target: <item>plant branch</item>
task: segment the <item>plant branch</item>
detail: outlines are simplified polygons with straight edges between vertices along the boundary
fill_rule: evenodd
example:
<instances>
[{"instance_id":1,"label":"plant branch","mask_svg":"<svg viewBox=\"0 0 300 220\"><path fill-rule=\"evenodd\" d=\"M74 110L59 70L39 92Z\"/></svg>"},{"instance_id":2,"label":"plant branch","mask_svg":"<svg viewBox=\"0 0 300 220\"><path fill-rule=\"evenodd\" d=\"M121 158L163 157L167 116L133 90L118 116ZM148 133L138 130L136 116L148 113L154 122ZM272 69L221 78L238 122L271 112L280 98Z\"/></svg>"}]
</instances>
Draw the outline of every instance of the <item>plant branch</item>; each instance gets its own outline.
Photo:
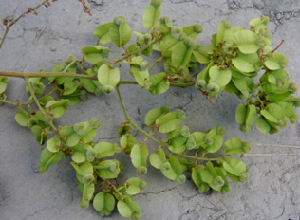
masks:
<instances>
[{"instance_id":1,"label":"plant branch","mask_svg":"<svg viewBox=\"0 0 300 220\"><path fill-rule=\"evenodd\" d=\"M58 72L48 73L26 73L12 72L0 71L0 76L14 77L23 78L42 77L57 77L76 78L82 78L96 80L97 78L97 74L89 75L80 74L66 73Z\"/></svg>"},{"instance_id":2,"label":"plant branch","mask_svg":"<svg viewBox=\"0 0 300 220\"><path fill-rule=\"evenodd\" d=\"M161 57L154 62L153 64L149 69L149 74L157 64L164 60L164 57L163 56Z\"/></svg>"},{"instance_id":3,"label":"plant branch","mask_svg":"<svg viewBox=\"0 0 300 220\"><path fill-rule=\"evenodd\" d=\"M48 115L43 108L40 103L36 96L32 87L28 79L29 78L25 78L25 80L31 95L33 99L37 105L39 109L42 113L43 117L44 117L47 124L56 132L58 132L58 130L52 122L52 121L48 116Z\"/></svg>"},{"instance_id":4,"label":"plant branch","mask_svg":"<svg viewBox=\"0 0 300 220\"><path fill-rule=\"evenodd\" d=\"M86 5L85 0L78 0L83 4L84 10L84 12L88 13L91 17L92 15L92 14L89 7Z\"/></svg>"},{"instance_id":5,"label":"plant branch","mask_svg":"<svg viewBox=\"0 0 300 220\"><path fill-rule=\"evenodd\" d=\"M190 156L182 154L177 154L182 157L190 158L198 160L213 161L220 159L222 159L222 157L218 158L208 158L204 157Z\"/></svg>"},{"instance_id":6,"label":"plant branch","mask_svg":"<svg viewBox=\"0 0 300 220\"><path fill-rule=\"evenodd\" d=\"M270 52L272 53L275 52L281 45L282 47L282 45L285 41L286 40L282 40L280 44L274 49Z\"/></svg>"},{"instance_id":7,"label":"plant branch","mask_svg":"<svg viewBox=\"0 0 300 220\"><path fill-rule=\"evenodd\" d=\"M113 65L125 59L126 59L131 56L141 52L142 51L152 46L160 41L160 38L157 39L150 44L150 45L142 47L140 49L130 53L125 54L124 56L118 59L114 60L114 62L109 63L109 65Z\"/></svg>"},{"instance_id":8,"label":"plant branch","mask_svg":"<svg viewBox=\"0 0 300 220\"><path fill-rule=\"evenodd\" d=\"M23 13L18 17L10 22L6 19L5 18L4 22L3 22L6 27L5 33L4 34L0 43L0 50L3 44L5 40L10 28L11 27L23 17L24 17L28 14L32 12L33 14L37 15L36 9L37 9L44 5L46 7L50 6L50 0L45 0L45 1L32 8L28 8L28 10Z\"/></svg>"},{"instance_id":9,"label":"plant branch","mask_svg":"<svg viewBox=\"0 0 300 220\"><path fill-rule=\"evenodd\" d=\"M119 87L119 83L118 85L117 83L116 88L118 95L122 108L125 118L127 119L130 124L142 133L147 137L152 139L154 141L160 145L162 145L162 143L157 139L153 137L149 134L143 130L136 124L134 123L132 119L130 119L128 115L122 100L122 98Z\"/></svg>"}]
</instances>

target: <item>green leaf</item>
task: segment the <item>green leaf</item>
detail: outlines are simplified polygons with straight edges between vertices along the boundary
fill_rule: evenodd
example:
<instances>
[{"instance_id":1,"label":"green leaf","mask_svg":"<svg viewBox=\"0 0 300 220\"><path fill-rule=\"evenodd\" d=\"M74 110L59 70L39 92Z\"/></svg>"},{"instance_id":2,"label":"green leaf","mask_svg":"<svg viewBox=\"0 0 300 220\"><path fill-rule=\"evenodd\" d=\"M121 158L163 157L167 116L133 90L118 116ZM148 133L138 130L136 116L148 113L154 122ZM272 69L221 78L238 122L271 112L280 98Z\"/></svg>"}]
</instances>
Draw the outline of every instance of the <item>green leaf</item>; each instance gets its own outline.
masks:
<instances>
[{"instance_id":1,"label":"green leaf","mask_svg":"<svg viewBox=\"0 0 300 220\"><path fill-rule=\"evenodd\" d=\"M6 92L4 91L8 88L7 87L9 81L7 77L2 77L1 75L0 80L0 94Z\"/></svg>"},{"instance_id":2,"label":"green leaf","mask_svg":"<svg viewBox=\"0 0 300 220\"><path fill-rule=\"evenodd\" d=\"M166 92L169 88L170 83L169 81L165 81L166 73L157 73L159 74L155 74L150 77L150 82L152 83L150 91L151 91L152 95L160 94Z\"/></svg>"},{"instance_id":3,"label":"green leaf","mask_svg":"<svg viewBox=\"0 0 300 220\"><path fill-rule=\"evenodd\" d=\"M149 81L149 72L147 68L146 70L142 71L135 71L133 72L133 76L139 84L143 87L146 84L144 83Z\"/></svg>"},{"instance_id":4,"label":"green leaf","mask_svg":"<svg viewBox=\"0 0 300 220\"><path fill-rule=\"evenodd\" d=\"M62 116L65 112L68 107L68 105L69 101L67 100L62 100L58 101L51 101L47 102L47 103L46 107L51 109L50 110L50 111L54 118L58 118Z\"/></svg>"},{"instance_id":5,"label":"green leaf","mask_svg":"<svg viewBox=\"0 0 300 220\"><path fill-rule=\"evenodd\" d=\"M83 194L83 196L80 202L80 206L83 208L85 208L89 206L89 203L92 198L95 191L95 186L94 184L90 184L88 185L84 185Z\"/></svg>"},{"instance_id":6,"label":"green leaf","mask_svg":"<svg viewBox=\"0 0 300 220\"><path fill-rule=\"evenodd\" d=\"M244 54L240 52L238 52L238 56L232 60L233 63L235 67L236 68L241 71L247 73L249 73L257 71L254 64L256 64L260 62L260 60L257 54L258 53L248 54Z\"/></svg>"},{"instance_id":7,"label":"green leaf","mask_svg":"<svg viewBox=\"0 0 300 220\"><path fill-rule=\"evenodd\" d=\"M145 124L149 126L154 125L157 119L162 116L170 112L170 109L164 106L161 106L163 107L153 109L148 112L145 117Z\"/></svg>"},{"instance_id":8,"label":"green leaf","mask_svg":"<svg viewBox=\"0 0 300 220\"><path fill-rule=\"evenodd\" d=\"M203 181L201 177L201 171L200 166L197 166L197 168L192 167L192 178L194 182L198 188L198 191L201 192L205 192L209 191L210 188L208 184Z\"/></svg>"},{"instance_id":9,"label":"green leaf","mask_svg":"<svg viewBox=\"0 0 300 220\"><path fill-rule=\"evenodd\" d=\"M265 60L265 64L268 69L273 70L277 70L283 68L285 68L287 66L288 60L285 56L277 52L273 52L275 53L269 53Z\"/></svg>"},{"instance_id":10,"label":"green leaf","mask_svg":"<svg viewBox=\"0 0 300 220\"><path fill-rule=\"evenodd\" d=\"M99 69L98 74L98 78L99 82L103 85L109 85L113 87L117 86L116 85L120 80L120 72L119 68L113 68L113 69L108 66L109 65L103 64Z\"/></svg>"},{"instance_id":11,"label":"green leaf","mask_svg":"<svg viewBox=\"0 0 300 220\"><path fill-rule=\"evenodd\" d=\"M130 155L132 164L140 171L147 172L147 164L148 150L146 146L144 145L140 146L139 144L135 144L132 149ZM141 174L145 174L147 173L142 173L138 172ZM141 168L142 167L144 168Z\"/></svg>"},{"instance_id":12,"label":"green leaf","mask_svg":"<svg viewBox=\"0 0 300 220\"><path fill-rule=\"evenodd\" d=\"M61 139L57 136L50 138L47 142L47 148L50 152L55 153L59 152L59 148L61 144Z\"/></svg>"},{"instance_id":13,"label":"green leaf","mask_svg":"<svg viewBox=\"0 0 300 220\"><path fill-rule=\"evenodd\" d=\"M210 81L208 82L216 82L216 84L220 87L226 86L230 81L231 79L232 74L230 69L226 69L224 70L220 68L217 66L212 66L209 70Z\"/></svg>"},{"instance_id":14,"label":"green leaf","mask_svg":"<svg viewBox=\"0 0 300 220\"><path fill-rule=\"evenodd\" d=\"M108 23L104 24L95 28L94 33L93 33L95 37L99 38L99 42L103 44L106 44L110 42L111 41L109 33L109 29L112 24L113 23Z\"/></svg>"},{"instance_id":15,"label":"green leaf","mask_svg":"<svg viewBox=\"0 0 300 220\"><path fill-rule=\"evenodd\" d=\"M100 142L102 143L98 143L94 146L94 150L98 152L97 158L102 158L110 156L112 156L117 153L119 153L121 152L121 148L119 147L117 143L111 144L113 143L105 142Z\"/></svg>"},{"instance_id":16,"label":"green leaf","mask_svg":"<svg viewBox=\"0 0 300 220\"><path fill-rule=\"evenodd\" d=\"M200 33L202 32L202 28L201 25L197 24L196 25L185 27L184 26L183 31L186 35L187 33L187 36L193 39L197 39L197 38L199 34Z\"/></svg>"},{"instance_id":17,"label":"green leaf","mask_svg":"<svg viewBox=\"0 0 300 220\"><path fill-rule=\"evenodd\" d=\"M246 167L245 163L241 160L234 158L226 158L223 162L223 168L228 172L234 175L239 176L244 173L246 172Z\"/></svg>"},{"instance_id":18,"label":"green leaf","mask_svg":"<svg viewBox=\"0 0 300 220\"><path fill-rule=\"evenodd\" d=\"M45 173L51 165L59 162L64 155L64 153L63 152L55 153L50 152L47 148L44 148L41 155L40 162L38 165L38 166L40 173Z\"/></svg>"},{"instance_id":19,"label":"green leaf","mask_svg":"<svg viewBox=\"0 0 300 220\"><path fill-rule=\"evenodd\" d=\"M265 133L270 133L270 132L272 129L272 127L265 118L261 117L260 117L256 120L255 125L256 127L260 132Z\"/></svg>"},{"instance_id":20,"label":"green leaf","mask_svg":"<svg viewBox=\"0 0 300 220\"><path fill-rule=\"evenodd\" d=\"M81 152L75 152L72 156L72 160L76 163L82 163L87 160L86 159L85 153Z\"/></svg>"},{"instance_id":21,"label":"green leaf","mask_svg":"<svg viewBox=\"0 0 300 220\"><path fill-rule=\"evenodd\" d=\"M161 12L160 7L159 9L160 4L156 5L151 3L151 4L147 6L147 7L144 11L142 17L142 23L145 28L149 29L153 27L158 27L159 21L159 17Z\"/></svg>"},{"instance_id":22,"label":"green leaf","mask_svg":"<svg viewBox=\"0 0 300 220\"><path fill-rule=\"evenodd\" d=\"M134 202L128 198L129 199L119 200L117 206L118 210L123 217L135 219L140 219L141 217L139 210L139 205L135 202Z\"/></svg>"},{"instance_id":23,"label":"green leaf","mask_svg":"<svg viewBox=\"0 0 300 220\"><path fill-rule=\"evenodd\" d=\"M197 60L197 62L201 63L202 64L209 64L211 59L210 54L208 54L208 50L209 51L213 48L210 46L200 46L196 48L193 52L193 54Z\"/></svg>"},{"instance_id":24,"label":"green leaf","mask_svg":"<svg viewBox=\"0 0 300 220\"><path fill-rule=\"evenodd\" d=\"M28 122L29 118L28 113L20 107L17 107L18 111L15 116L15 118L16 122L22 126L28 126Z\"/></svg>"},{"instance_id":25,"label":"green leaf","mask_svg":"<svg viewBox=\"0 0 300 220\"><path fill-rule=\"evenodd\" d=\"M119 47L123 46L128 43L131 37L131 29L129 25L125 22L119 26L113 22L109 28L109 35L111 40L115 45Z\"/></svg>"},{"instance_id":26,"label":"green leaf","mask_svg":"<svg viewBox=\"0 0 300 220\"><path fill-rule=\"evenodd\" d=\"M185 118L185 117L184 113L180 110L176 113L169 113L160 117L156 120L156 124L159 125L159 132L162 133L167 133L175 130L179 125L183 118L184 120Z\"/></svg>"},{"instance_id":27,"label":"green leaf","mask_svg":"<svg viewBox=\"0 0 300 220\"><path fill-rule=\"evenodd\" d=\"M120 140L120 143L122 148L124 152L124 153L129 154L130 154L130 153L132 149L132 148L136 143L135 137L134 137L130 135L123 135Z\"/></svg>"},{"instance_id":28,"label":"green leaf","mask_svg":"<svg viewBox=\"0 0 300 220\"><path fill-rule=\"evenodd\" d=\"M146 186L146 182L143 181L136 177L133 177L129 179L126 182L126 187L125 189L128 194L133 195L137 194L144 190L145 190Z\"/></svg>"},{"instance_id":29,"label":"green leaf","mask_svg":"<svg viewBox=\"0 0 300 220\"><path fill-rule=\"evenodd\" d=\"M159 148L157 153L154 153L150 155L150 162L152 166L158 169L160 169L161 166L166 160L164 151L160 148Z\"/></svg>"},{"instance_id":30,"label":"green leaf","mask_svg":"<svg viewBox=\"0 0 300 220\"><path fill-rule=\"evenodd\" d=\"M224 148L226 152L225 156L226 155L232 155L248 153L251 151L251 147L249 143L248 142L244 142L238 138L235 137L231 139L226 141L224 144Z\"/></svg>"},{"instance_id":31,"label":"green leaf","mask_svg":"<svg viewBox=\"0 0 300 220\"><path fill-rule=\"evenodd\" d=\"M104 48L106 48L105 50L109 51L109 49L108 47L98 46L94 46L92 47L86 47L82 48L82 53L85 54L84 59L87 62L91 64L96 64L100 62L106 57L103 52Z\"/></svg>"},{"instance_id":32,"label":"green leaf","mask_svg":"<svg viewBox=\"0 0 300 220\"><path fill-rule=\"evenodd\" d=\"M193 50L194 50L194 48L193 46L189 46L184 42L182 41L178 43L174 49L171 59L172 59L172 63L177 67L184 67L190 62Z\"/></svg>"},{"instance_id":33,"label":"green leaf","mask_svg":"<svg viewBox=\"0 0 300 220\"><path fill-rule=\"evenodd\" d=\"M111 159L113 160L106 160L102 161L96 166L93 167L98 170L99 174L99 176L103 179L108 179L117 178L121 172L122 171L122 167L121 162L115 159Z\"/></svg>"},{"instance_id":34,"label":"green leaf","mask_svg":"<svg viewBox=\"0 0 300 220\"><path fill-rule=\"evenodd\" d=\"M112 210L114 209L115 205L115 200L114 196L108 193L104 192L101 192L96 194L93 200L93 205L94 209L100 212L102 216L103 215L109 215Z\"/></svg>"},{"instance_id":35,"label":"green leaf","mask_svg":"<svg viewBox=\"0 0 300 220\"><path fill-rule=\"evenodd\" d=\"M256 44L257 39L258 41L259 36L253 32L249 30L245 29L237 31L234 34L236 40L236 44L237 44L240 51L245 54L251 54L256 52L260 47L257 45Z\"/></svg>"}]
</instances>

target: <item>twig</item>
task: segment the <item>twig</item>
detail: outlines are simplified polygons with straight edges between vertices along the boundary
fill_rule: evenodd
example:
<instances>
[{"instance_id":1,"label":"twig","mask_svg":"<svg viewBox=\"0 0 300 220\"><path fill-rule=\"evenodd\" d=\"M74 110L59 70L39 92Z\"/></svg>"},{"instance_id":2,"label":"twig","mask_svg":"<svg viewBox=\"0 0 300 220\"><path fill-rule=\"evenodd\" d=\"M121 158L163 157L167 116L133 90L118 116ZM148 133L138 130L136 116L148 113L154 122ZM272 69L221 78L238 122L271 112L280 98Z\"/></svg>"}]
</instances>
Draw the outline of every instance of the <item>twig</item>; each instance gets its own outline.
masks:
<instances>
[{"instance_id":1,"label":"twig","mask_svg":"<svg viewBox=\"0 0 300 220\"><path fill-rule=\"evenodd\" d=\"M149 74L157 64L164 60L164 57L163 56L161 57L154 62L153 64L149 69Z\"/></svg>"},{"instance_id":2,"label":"twig","mask_svg":"<svg viewBox=\"0 0 300 220\"><path fill-rule=\"evenodd\" d=\"M26 16L27 14L32 13L36 15L37 15L36 9L37 9L44 5L46 7L50 6L51 5L49 1L51 0L45 0L45 1L32 8L29 8L23 13L18 17L10 22L6 19L5 19L3 23L6 27L5 33L4 34L0 43L0 48L1 48L8 33L10 28L11 27L21 19L21 18ZM53 0L51 1L54 2Z\"/></svg>"},{"instance_id":3,"label":"twig","mask_svg":"<svg viewBox=\"0 0 300 220\"><path fill-rule=\"evenodd\" d=\"M274 49L270 52L272 53L278 49L285 41L286 40L282 40L280 44Z\"/></svg>"},{"instance_id":4,"label":"twig","mask_svg":"<svg viewBox=\"0 0 300 220\"><path fill-rule=\"evenodd\" d=\"M48 116L48 115L43 108L38 100L30 83L28 79L29 78L25 78L26 84L27 85L31 95L33 99L36 103L40 111L41 111L46 123L56 132L58 132L58 130L52 122L52 121Z\"/></svg>"},{"instance_id":5,"label":"twig","mask_svg":"<svg viewBox=\"0 0 300 220\"><path fill-rule=\"evenodd\" d=\"M300 149L300 146L285 145L270 144L266 144L258 143L255 145L260 146L271 146L276 147L289 148L293 148Z\"/></svg>"},{"instance_id":6,"label":"twig","mask_svg":"<svg viewBox=\"0 0 300 220\"><path fill-rule=\"evenodd\" d=\"M0 71L0 76L14 77L25 78L42 77L58 77L75 78L82 78L96 80L97 78L97 74L91 75L76 74L70 73L57 72L49 73L26 73L12 72Z\"/></svg>"},{"instance_id":7,"label":"twig","mask_svg":"<svg viewBox=\"0 0 300 220\"><path fill-rule=\"evenodd\" d=\"M84 10L84 12L88 13L91 17L92 15L92 14L89 7L86 5L85 0L78 0L83 4Z\"/></svg>"}]
</instances>

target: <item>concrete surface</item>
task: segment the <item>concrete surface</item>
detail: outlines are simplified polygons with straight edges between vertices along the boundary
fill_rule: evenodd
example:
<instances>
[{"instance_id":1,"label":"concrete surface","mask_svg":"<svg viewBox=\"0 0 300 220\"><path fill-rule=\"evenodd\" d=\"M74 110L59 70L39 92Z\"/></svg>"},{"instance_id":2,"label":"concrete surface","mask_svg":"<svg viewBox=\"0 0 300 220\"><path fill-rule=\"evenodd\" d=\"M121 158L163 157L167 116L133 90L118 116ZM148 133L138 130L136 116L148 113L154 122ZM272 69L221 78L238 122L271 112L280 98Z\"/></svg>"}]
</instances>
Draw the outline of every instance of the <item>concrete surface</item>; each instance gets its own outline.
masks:
<instances>
[{"instance_id":1,"label":"concrete surface","mask_svg":"<svg viewBox=\"0 0 300 220\"><path fill-rule=\"evenodd\" d=\"M298 156L272 156L244 158L251 176L246 184L231 183L232 192L225 195L213 192L200 194L190 179L184 185L178 185L163 177L158 170L149 167L148 175L139 177L147 182L147 190L135 197L140 206L143 220L193 220L197 219L222 220L274 219L281 220L298 220L300 216L300 165ZM44 174L38 174L37 166L43 147L38 145L28 129L20 126L13 120L16 109L12 106L5 105L0 107L0 220L68 220L123 219L117 211L108 216L103 217L92 208L82 209L78 205L81 195L77 187L78 181L68 158L53 166ZM81 47L97 44L92 34L94 27L110 21L117 15L124 15L133 30L142 31L141 18L144 9L151 0L92 0L87 2L94 16L84 13L81 4L76 0L58 0L49 9L41 8L37 16L29 14L12 27L0 52L0 69L8 71L33 72L43 69L50 71L53 65L64 61L69 54L81 57ZM219 23L224 19L235 26L247 26L251 19L264 15L270 16L271 22L269 26L273 37L273 46L278 45L283 38L286 42L278 51L285 54L291 60L287 68L293 81L300 87L299 69L300 61L300 0L294 0L226 0L164 0L162 7L162 15L168 16L174 25L185 26L200 23L205 31L198 38L199 43L209 45L211 36L216 30ZM236 136L252 144L253 153L299 154L299 149L274 147L273 144L299 145L300 137L300 129L299 122L288 126L275 135L264 135L255 130L248 133L240 132L234 118L235 107L241 102L234 97L224 92L213 105L192 88L182 89L171 88L167 93L154 97L137 86L127 86L122 86L124 101L130 115L139 125L143 125L143 117L152 108L167 104L172 110L181 109L185 111L187 118L184 122L193 131L205 131L220 124L226 131L225 140ZM95 141L104 141L119 142L119 137L115 134L124 118L115 92L112 96L90 97L83 104L69 108L67 114L55 122L62 125L69 125L96 117L103 123ZM0 20L9 16L17 16L29 7L36 5L40 0L0 0ZM11 78L7 94L10 100L26 100L24 80ZM138 174L127 156L120 159L125 164L124 173L119 182ZM113 47L110 59L117 57L120 50ZM122 79L128 78L126 66L122 72ZM153 151L156 145L149 141L148 145ZM5 29L1 21L0 30L1 36ZM137 133L137 140L143 140L142 136ZM161 66L155 68L158 73Z\"/></svg>"}]
</instances>

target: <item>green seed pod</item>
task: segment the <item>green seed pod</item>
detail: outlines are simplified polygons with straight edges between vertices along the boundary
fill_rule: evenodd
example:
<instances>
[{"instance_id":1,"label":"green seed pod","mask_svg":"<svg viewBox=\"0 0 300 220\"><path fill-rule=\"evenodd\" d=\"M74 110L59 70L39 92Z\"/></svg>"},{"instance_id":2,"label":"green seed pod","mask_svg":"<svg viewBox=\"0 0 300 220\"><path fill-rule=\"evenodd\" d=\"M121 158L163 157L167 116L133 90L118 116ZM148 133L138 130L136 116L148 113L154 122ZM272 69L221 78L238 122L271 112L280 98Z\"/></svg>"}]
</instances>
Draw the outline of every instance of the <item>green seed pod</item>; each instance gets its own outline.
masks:
<instances>
[{"instance_id":1,"label":"green seed pod","mask_svg":"<svg viewBox=\"0 0 300 220\"><path fill-rule=\"evenodd\" d=\"M81 136L84 135L84 129L85 131L84 126L84 122L80 122L82 123L77 123L73 126L74 130L77 134Z\"/></svg>"},{"instance_id":2,"label":"green seed pod","mask_svg":"<svg viewBox=\"0 0 300 220\"><path fill-rule=\"evenodd\" d=\"M153 0L151 1L151 5L152 5L156 8L160 7L161 3L162 5L162 0Z\"/></svg>"},{"instance_id":3,"label":"green seed pod","mask_svg":"<svg viewBox=\"0 0 300 220\"><path fill-rule=\"evenodd\" d=\"M34 126L39 124L39 121L37 119L31 118L28 120L28 127L30 128Z\"/></svg>"},{"instance_id":4,"label":"green seed pod","mask_svg":"<svg viewBox=\"0 0 300 220\"><path fill-rule=\"evenodd\" d=\"M217 125L216 130L217 135L224 135L226 133L224 129L220 126L218 126Z\"/></svg>"},{"instance_id":5,"label":"green seed pod","mask_svg":"<svg viewBox=\"0 0 300 220\"><path fill-rule=\"evenodd\" d=\"M146 185L147 185L145 181L142 181L139 186L141 190L141 191L145 189L146 189Z\"/></svg>"},{"instance_id":6,"label":"green seed pod","mask_svg":"<svg viewBox=\"0 0 300 220\"><path fill-rule=\"evenodd\" d=\"M89 185L93 180L94 182L94 176L91 174L84 174L82 178L82 180L84 184L85 185Z\"/></svg>"},{"instance_id":7,"label":"green seed pod","mask_svg":"<svg viewBox=\"0 0 300 220\"><path fill-rule=\"evenodd\" d=\"M291 123L295 123L298 119L298 115L294 114L291 118Z\"/></svg>"},{"instance_id":8,"label":"green seed pod","mask_svg":"<svg viewBox=\"0 0 300 220\"><path fill-rule=\"evenodd\" d=\"M121 26L125 21L125 17L123 16L118 16L114 17L114 23L119 26Z\"/></svg>"},{"instance_id":9,"label":"green seed pod","mask_svg":"<svg viewBox=\"0 0 300 220\"><path fill-rule=\"evenodd\" d=\"M143 88L142 86L143 90L148 91L150 91L152 86L152 82L145 82Z\"/></svg>"},{"instance_id":10,"label":"green seed pod","mask_svg":"<svg viewBox=\"0 0 300 220\"><path fill-rule=\"evenodd\" d=\"M77 60L76 59L73 55L68 55L67 59L67 63L70 63Z\"/></svg>"},{"instance_id":11,"label":"green seed pod","mask_svg":"<svg viewBox=\"0 0 300 220\"><path fill-rule=\"evenodd\" d=\"M249 176L249 174L245 173L244 173L239 176L239 180L243 183L245 183L247 180Z\"/></svg>"},{"instance_id":12,"label":"green seed pod","mask_svg":"<svg viewBox=\"0 0 300 220\"><path fill-rule=\"evenodd\" d=\"M201 192L205 192L209 191L210 187L209 186L205 184L201 184L198 188L198 191Z\"/></svg>"},{"instance_id":13,"label":"green seed pod","mask_svg":"<svg viewBox=\"0 0 300 220\"><path fill-rule=\"evenodd\" d=\"M207 89L211 92L218 92L219 90L219 86L214 82L212 82L207 85Z\"/></svg>"},{"instance_id":14,"label":"green seed pod","mask_svg":"<svg viewBox=\"0 0 300 220\"><path fill-rule=\"evenodd\" d=\"M222 191L229 192L231 192L231 190L230 186L223 186L222 189Z\"/></svg>"},{"instance_id":15,"label":"green seed pod","mask_svg":"<svg viewBox=\"0 0 300 220\"><path fill-rule=\"evenodd\" d=\"M184 40L185 44L190 47L193 46L195 46L197 42L196 43L196 39L193 39L189 37L186 37Z\"/></svg>"},{"instance_id":16,"label":"green seed pod","mask_svg":"<svg viewBox=\"0 0 300 220\"><path fill-rule=\"evenodd\" d=\"M286 118L278 120L278 123L277 123L279 127L285 127L287 124L289 120Z\"/></svg>"},{"instance_id":17,"label":"green seed pod","mask_svg":"<svg viewBox=\"0 0 300 220\"><path fill-rule=\"evenodd\" d=\"M181 129L179 134L184 137L188 137L186 138L190 137L189 127L187 126L183 126Z\"/></svg>"},{"instance_id":18,"label":"green seed pod","mask_svg":"<svg viewBox=\"0 0 300 220\"><path fill-rule=\"evenodd\" d=\"M89 162L95 161L94 160L96 156L97 158L98 152L92 149L91 149L87 151L86 152L86 157Z\"/></svg>"},{"instance_id":19,"label":"green seed pod","mask_svg":"<svg viewBox=\"0 0 300 220\"><path fill-rule=\"evenodd\" d=\"M144 71L148 69L148 62L146 61L142 61L140 65L141 70Z\"/></svg>"},{"instance_id":20,"label":"green seed pod","mask_svg":"<svg viewBox=\"0 0 300 220\"><path fill-rule=\"evenodd\" d=\"M248 153L251 152L252 148L251 150L251 146L250 143L246 142L244 142L242 146L242 151L243 149L244 153Z\"/></svg>"},{"instance_id":21,"label":"green seed pod","mask_svg":"<svg viewBox=\"0 0 300 220\"><path fill-rule=\"evenodd\" d=\"M45 89L46 87L43 83L39 82L31 82L32 87L34 91L37 95L41 95Z\"/></svg>"},{"instance_id":22,"label":"green seed pod","mask_svg":"<svg viewBox=\"0 0 300 220\"><path fill-rule=\"evenodd\" d=\"M201 25L200 24L196 24L195 26L195 30L197 33L201 33L203 30Z\"/></svg>"},{"instance_id":23,"label":"green seed pod","mask_svg":"<svg viewBox=\"0 0 300 220\"><path fill-rule=\"evenodd\" d=\"M204 140L206 144L211 145L213 144L213 138L211 134L206 134Z\"/></svg>"},{"instance_id":24,"label":"green seed pod","mask_svg":"<svg viewBox=\"0 0 300 220\"><path fill-rule=\"evenodd\" d=\"M290 88L292 91L292 93L294 93L298 90L297 87L296 83L294 82L292 82L290 86Z\"/></svg>"},{"instance_id":25,"label":"green seed pod","mask_svg":"<svg viewBox=\"0 0 300 220\"><path fill-rule=\"evenodd\" d=\"M139 174L147 174L147 168L143 166L142 166L138 168L137 171Z\"/></svg>"},{"instance_id":26,"label":"green seed pod","mask_svg":"<svg viewBox=\"0 0 300 220\"><path fill-rule=\"evenodd\" d=\"M186 33L182 33L180 34L179 35L178 40L180 41L184 41L185 38L187 38L187 34Z\"/></svg>"},{"instance_id":27,"label":"green seed pod","mask_svg":"<svg viewBox=\"0 0 300 220\"><path fill-rule=\"evenodd\" d=\"M141 42L147 46L149 46L151 44L152 40L152 36L148 33L146 34L144 34L140 40Z\"/></svg>"},{"instance_id":28,"label":"green seed pod","mask_svg":"<svg viewBox=\"0 0 300 220\"><path fill-rule=\"evenodd\" d=\"M186 180L186 176L182 174L181 174L177 176L176 181L177 183L181 184L185 182Z\"/></svg>"},{"instance_id":29,"label":"green seed pod","mask_svg":"<svg viewBox=\"0 0 300 220\"><path fill-rule=\"evenodd\" d=\"M224 181L222 177L220 176L216 176L213 184L217 187L219 187L223 186L225 182Z\"/></svg>"},{"instance_id":30,"label":"green seed pod","mask_svg":"<svg viewBox=\"0 0 300 220\"><path fill-rule=\"evenodd\" d=\"M207 85L205 80L198 80L195 85L196 87L201 89L204 90L207 88Z\"/></svg>"},{"instance_id":31,"label":"green seed pod","mask_svg":"<svg viewBox=\"0 0 300 220\"><path fill-rule=\"evenodd\" d=\"M160 169L162 173L167 171L171 169L171 164L168 162L166 162L162 164L160 168Z\"/></svg>"},{"instance_id":32,"label":"green seed pod","mask_svg":"<svg viewBox=\"0 0 300 220\"><path fill-rule=\"evenodd\" d=\"M114 92L114 87L110 85L105 85L102 87L102 91L107 95L108 95Z\"/></svg>"},{"instance_id":33,"label":"green seed pod","mask_svg":"<svg viewBox=\"0 0 300 220\"><path fill-rule=\"evenodd\" d=\"M115 174L119 174L121 170L120 169L117 163L113 162L110 164L109 170L113 173Z\"/></svg>"},{"instance_id":34,"label":"green seed pod","mask_svg":"<svg viewBox=\"0 0 300 220\"><path fill-rule=\"evenodd\" d=\"M180 27L172 27L171 30L172 37L178 39L181 33L183 33L183 29Z\"/></svg>"},{"instance_id":35,"label":"green seed pod","mask_svg":"<svg viewBox=\"0 0 300 220\"><path fill-rule=\"evenodd\" d=\"M101 127L101 124L97 119L93 118L90 120L90 123L92 127L97 129L97 128Z\"/></svg>"},{"instance_id":36,"label":"green seed pod","mask_svg":"<svg viewBox=\"0 0 300 220\"><path fill-rule=\"evenodd\" d=\"M193 149L196 148L197 145L196 142L193 137L192 137L188 138L188 139L186 143L186 147L189 149Z\"/></svg>"}]
</instances>

